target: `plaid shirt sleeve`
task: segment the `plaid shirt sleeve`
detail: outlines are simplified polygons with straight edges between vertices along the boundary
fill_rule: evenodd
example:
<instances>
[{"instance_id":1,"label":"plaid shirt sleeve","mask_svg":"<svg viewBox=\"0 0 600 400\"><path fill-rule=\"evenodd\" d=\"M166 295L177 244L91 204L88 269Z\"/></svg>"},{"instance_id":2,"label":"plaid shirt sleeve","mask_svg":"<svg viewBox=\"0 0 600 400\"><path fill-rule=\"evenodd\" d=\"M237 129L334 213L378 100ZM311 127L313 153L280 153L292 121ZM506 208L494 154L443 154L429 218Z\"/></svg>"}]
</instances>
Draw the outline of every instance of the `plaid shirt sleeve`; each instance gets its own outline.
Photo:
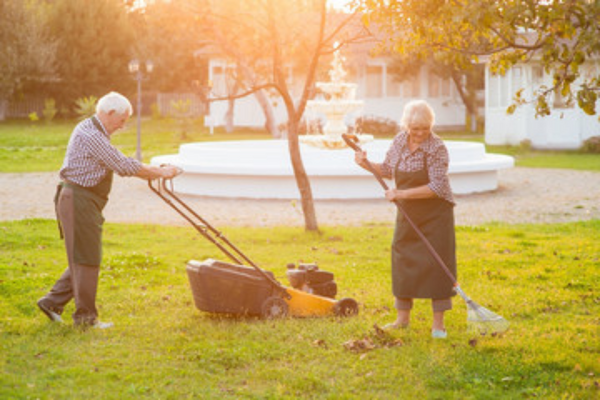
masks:
<instances>
[{"instance_id":1,"label":"plaid shirt sleeve","mask_svg":"<svg viewBox=\"0 0 600 400\"><path fill-rule=\"evenodd\" d=\"M114 171L121 176L132 176L137 174L141 168L141 163L135 159L127 157L112 145L107 137L103 135L88 135L89 144L88 148L90 155L102 163L108 168Z\"/></svg>"},{"instance_id":2,"label":"plaid shirt sleeve","mask_svg":"<svg viewBox=\"0 0 600 400\"><path fill-rule=\"evenodd\" d=\"M381 172L384 178L392 179L393 171L399 159L400 155L400 149L404 140L406 142L405 133L400 133L395 136L383 162L381 165Z\"/></svg>"},{"instance_id":3,"label":"plaid shirt sleeve","mask_svg":"<svg viewBox=\"0 0 600 400\"><path fill-rule=\"evenodd\" d=\"M450 202L454 203L453 195L451 189L448 176L449 160L449 154L447 148L440 139L440 144L434 148L432 152L426 153L429 179L430 181L428 186L437 196Z\"/></svg>"}]
</instances>

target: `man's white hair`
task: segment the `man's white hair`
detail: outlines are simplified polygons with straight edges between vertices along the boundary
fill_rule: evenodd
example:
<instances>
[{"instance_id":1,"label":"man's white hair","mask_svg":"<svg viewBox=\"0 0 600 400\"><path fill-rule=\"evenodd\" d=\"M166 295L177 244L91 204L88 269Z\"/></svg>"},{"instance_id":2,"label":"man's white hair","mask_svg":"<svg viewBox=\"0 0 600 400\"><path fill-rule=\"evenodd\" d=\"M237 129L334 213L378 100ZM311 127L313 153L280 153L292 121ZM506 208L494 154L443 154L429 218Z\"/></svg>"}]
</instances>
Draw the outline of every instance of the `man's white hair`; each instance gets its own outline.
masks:
<instances>
[{"instance_id":1,"label":"man's white hair","mask_svg":"<svg viewBox=\"0 0 600 400\"><path fill-rule=\"evenodd\" d=\"M102 97L98 102L96 106L96 113L102 112L108 114L111 110L119 114L123 114L128 112L131 117L133 112L133 108L129 100L124 96L119 93L115 92L110 92Z\"/></svg>"}]
</instances>

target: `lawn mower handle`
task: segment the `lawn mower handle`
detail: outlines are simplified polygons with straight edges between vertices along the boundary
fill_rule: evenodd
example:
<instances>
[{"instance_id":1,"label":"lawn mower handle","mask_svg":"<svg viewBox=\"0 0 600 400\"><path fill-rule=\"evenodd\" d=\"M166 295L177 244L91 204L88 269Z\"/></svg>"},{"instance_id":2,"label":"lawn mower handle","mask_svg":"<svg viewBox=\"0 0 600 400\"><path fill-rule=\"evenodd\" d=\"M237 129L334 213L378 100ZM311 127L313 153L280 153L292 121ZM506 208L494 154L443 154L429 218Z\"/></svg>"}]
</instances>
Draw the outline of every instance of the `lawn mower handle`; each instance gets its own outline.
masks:
<instances>
[{"instance_id":1,"label":"lawn mower handle","mask_svg":"<svg viewBox=\"0 0 600 400\"><path fill-rule=\"evenodd\" d=\"M267 274L219 231L211 225L180 198L174 192L172 179L158 178L156 185L153 180L148 179L148 185L151 190L186 220L205 238L214 245L233 261L242 266L244 260L262 275L273 287L281 292L283 297L287 299L291 298L285 287ZM168 188L167 182L170 183L171 188Z\"/></svg>"},{"instance_id":2,"label":"lawn mower handle","mask_svg":"<svg viewBox=\"0 0 600 400\"><path fill-rule=\"evenodd\" d=\"M401 204L400 200L394 200L394 202L401 213L417 234L428 249L430 253L435 259L455 285L455 286L459 286L457 281L437 252L433 247L429 241L409 216ZM350 148L357 152L359 151L363 151L359 144L358 136L350 134L342 134L342 138ZM374 175L384 190L389 190L389 188L379 173L374 168L370 162L366 158L366 169Z\"/></svg>"}]
</instances>

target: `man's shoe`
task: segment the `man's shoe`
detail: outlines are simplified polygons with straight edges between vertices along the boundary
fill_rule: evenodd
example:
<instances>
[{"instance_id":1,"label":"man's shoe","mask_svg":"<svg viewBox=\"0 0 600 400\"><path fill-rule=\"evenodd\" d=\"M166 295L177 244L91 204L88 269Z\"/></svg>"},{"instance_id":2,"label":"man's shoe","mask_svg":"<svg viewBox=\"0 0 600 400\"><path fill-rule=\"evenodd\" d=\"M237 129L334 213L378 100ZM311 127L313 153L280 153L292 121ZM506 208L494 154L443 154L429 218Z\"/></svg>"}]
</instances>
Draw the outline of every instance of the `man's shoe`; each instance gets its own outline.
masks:
<instances>
[{"instance_id":1,"label":"man's shoe","mask_svg":"<svg viewBox=\"0 0 600 400\"><path fill-rule=\"evenodd\" d=\"M61 317L60 315L61 311L50 305L48 301L44 298L42 298L38 300L37 305L39 308L51 321L56 322L63 322Z\"/></svg>"}]
</instances>

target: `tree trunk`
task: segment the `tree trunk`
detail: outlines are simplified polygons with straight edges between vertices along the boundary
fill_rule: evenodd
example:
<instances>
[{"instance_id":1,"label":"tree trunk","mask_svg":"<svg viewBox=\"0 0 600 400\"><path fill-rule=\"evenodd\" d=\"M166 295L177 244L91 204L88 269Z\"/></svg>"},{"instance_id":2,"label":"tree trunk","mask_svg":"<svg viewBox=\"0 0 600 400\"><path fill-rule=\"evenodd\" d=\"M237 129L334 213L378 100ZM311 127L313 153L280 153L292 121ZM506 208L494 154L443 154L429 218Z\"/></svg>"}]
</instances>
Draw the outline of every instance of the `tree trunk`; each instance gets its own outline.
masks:
<instances>
[{"instance_id":1,"label":"tree trunk","mask_svg":"<svg viewBox=\"0 0 600 400\"><path fill-rule=\"evenodd\" d=\"M269 100L263 90L258 90L260 91L255 92L255 96L261 107L263 111L266 120L265 125L267 130L274 138L278 138L281 136L279 131L273 109Z\"/></svg>"},{"instance_id":2,"label":"tree trunk","mask_svg":"<svg viewBox=\"0 0 600 400\"><path fill-rule=\"evenodd\" d=\"M228 134L234 131L234 114L235 100L228 100L228 107L224 117L225 126L225 130Z\"/></svg>"},{"instance_id":3,"label":"tree trunk","mask_svg":"<svg viewBox=\"0 0 600 400\"><path fill-rule=\"evenodd\" d=\"M463 87L461 82L462 78L461 75L456 72L451 73L451 77L460 96L462 101L466 108L467 113L470 117L471 122L471 126L466 126L466 130L471 130L472 132L476 132L477 111L476 98L476 94L473 89L468 87L469 86Z\"/></svg>"},{"instance_id":4,"label":"tree trunk","mask_svg":"<svg viewBox=\"0 0 600 400\"><path fill-rule=\"evenodd\" d=\"M1 98L0 99L0 121L4 121L6 118L6 116L8 108L8 100Z\"/></svg>"},{"instance_id":5,"label":"tree trunk","mask_svg":"<svg viewBox=\"0 0 600 400\"><path fill-rule=\"evenodd\" d=\"M308 231L319 231L318 227L311 186L302 161L300 151L298 136L298 124L291 115L288 124L288 145L293 169L298 189L300 193L301 200L301 204L305 221L305 229Z\"/></svg>"}]
</instances>

